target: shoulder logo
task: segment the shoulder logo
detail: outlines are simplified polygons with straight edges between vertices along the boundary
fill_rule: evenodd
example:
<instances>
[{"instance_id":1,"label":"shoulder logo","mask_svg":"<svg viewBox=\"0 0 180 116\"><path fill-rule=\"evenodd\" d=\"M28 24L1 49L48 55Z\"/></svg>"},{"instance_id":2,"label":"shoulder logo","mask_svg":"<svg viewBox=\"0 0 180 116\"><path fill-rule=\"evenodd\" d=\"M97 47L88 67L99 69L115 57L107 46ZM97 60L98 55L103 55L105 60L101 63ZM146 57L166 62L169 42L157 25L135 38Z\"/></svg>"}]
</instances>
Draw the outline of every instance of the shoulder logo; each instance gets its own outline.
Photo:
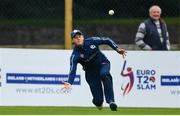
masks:
<instances>
[{"instance_id":1,"label":"shoulder logo","mask_svg":"<svg viewBox=\"0 0 180 116\"><path fill-rule=\"evenodd\" d=\"M97 47L94 45L90 45L91 50L92 49L95 49Z\"/></svg>"}]
</instances>

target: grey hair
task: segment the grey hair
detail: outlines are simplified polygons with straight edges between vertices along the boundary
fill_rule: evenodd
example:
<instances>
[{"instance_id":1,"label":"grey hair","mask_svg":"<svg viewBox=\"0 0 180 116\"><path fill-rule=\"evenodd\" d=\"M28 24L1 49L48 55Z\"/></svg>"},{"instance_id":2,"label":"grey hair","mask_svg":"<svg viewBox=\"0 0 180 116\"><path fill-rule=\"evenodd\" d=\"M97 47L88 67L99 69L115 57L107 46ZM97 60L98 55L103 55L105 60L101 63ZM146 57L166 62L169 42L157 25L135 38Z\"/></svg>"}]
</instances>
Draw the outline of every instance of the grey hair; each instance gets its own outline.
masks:
<instances>
[{"instance_id":1,"label":"grey hair","mask_svg":"<svg viewBox=\"0 0 180 116\"><path fill-rule=\"evenodd\" d=\"M150 7L149 12L150 14L151 12L155 6L156 7L160 10L160 15L162 12L161 8L157 5L154 5Z\"/></svg>"}]
</instances>

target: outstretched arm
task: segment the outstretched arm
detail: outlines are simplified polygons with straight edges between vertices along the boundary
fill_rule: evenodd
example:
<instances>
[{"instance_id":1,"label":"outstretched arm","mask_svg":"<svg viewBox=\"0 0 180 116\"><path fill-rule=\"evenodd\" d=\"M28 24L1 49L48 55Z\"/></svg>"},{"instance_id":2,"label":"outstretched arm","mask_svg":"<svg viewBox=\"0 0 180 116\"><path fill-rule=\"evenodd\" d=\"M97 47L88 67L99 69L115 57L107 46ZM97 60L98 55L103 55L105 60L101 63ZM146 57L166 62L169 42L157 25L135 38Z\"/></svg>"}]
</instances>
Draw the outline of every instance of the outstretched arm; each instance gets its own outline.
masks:
<instances>
[{"instance_id":1,"label":"outstretched arm","mask_svg":"<svg viewBox=\"0 0 180 116\"><path fill-rule=\"evenodd\" d=\"M62 88L63 92L69 92L71 90L71 86L73 83L75 78L77 66L77 57L75 53L74 52L71 56L70 61L70 70L68 80L67 82L64 82L64 87Z\"/></svg>"},{"instance_id":2,"label":"outstretched arm","mask_svg":"<svg viewBox=\"0 0 180 116\"><path fill-rule=\"evenodd\" d=\"M72 54L70 60L70 70L69 74L68 83L72 85L74 81L76 73L77 65L77 59L75 54Z\"/></svg>"},{"instance_id":3,"label":"outstretched arm","mask_svg":"<svg viewBox=\"0 0 180 116\"><path fill-rule=\"evenodd\" d=\"M113 49L123 56L123 59L126 55L126 51L124 49L118 48L117 44L114 44L116 43L109 38L105 37L92 37L94 41L97 45L108 45Z\"/></svg>"},{"instance_id":4,"label":"outstretched arm","mask_svg":"<svg viewBox=\"0 0 180 116\"><path fill-rule=\"evenodd\" d=\"M98 45L109 45L112 49L116 50L118 48L117 44L114 44L116 43L109 38L107 37L92 37L93 41Z\"/></svg>"}]
</instances>

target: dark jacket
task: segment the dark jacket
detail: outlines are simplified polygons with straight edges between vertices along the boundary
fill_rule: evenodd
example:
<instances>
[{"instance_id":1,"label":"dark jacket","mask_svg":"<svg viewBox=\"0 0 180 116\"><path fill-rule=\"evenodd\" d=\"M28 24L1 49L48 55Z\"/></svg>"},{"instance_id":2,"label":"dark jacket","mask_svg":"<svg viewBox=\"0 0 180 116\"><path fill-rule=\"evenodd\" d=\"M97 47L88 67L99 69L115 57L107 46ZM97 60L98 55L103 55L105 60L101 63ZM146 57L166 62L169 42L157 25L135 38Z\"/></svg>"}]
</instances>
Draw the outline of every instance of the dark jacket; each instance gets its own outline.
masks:
<instances>
[{"instance_id":1,"label":"dark jacket","mask_svg":"<svg viewBox=\"0 0 180 116\"><path fill-rule=\"evenodd\" d=\"M168 50L167 45L167 40L168 38L166 32L167 34L167 29L166 25L164 21L160 20L160 25L162 33L163 43L160 41L160 37L158 32L157 29L156 25L153 21L153 20L149 18L150 19L145 20L144 24L145 23L146 30L146 34L143 40L145 40L143 41L153 49L151 50Z\"/></svg>"}]
</instances>

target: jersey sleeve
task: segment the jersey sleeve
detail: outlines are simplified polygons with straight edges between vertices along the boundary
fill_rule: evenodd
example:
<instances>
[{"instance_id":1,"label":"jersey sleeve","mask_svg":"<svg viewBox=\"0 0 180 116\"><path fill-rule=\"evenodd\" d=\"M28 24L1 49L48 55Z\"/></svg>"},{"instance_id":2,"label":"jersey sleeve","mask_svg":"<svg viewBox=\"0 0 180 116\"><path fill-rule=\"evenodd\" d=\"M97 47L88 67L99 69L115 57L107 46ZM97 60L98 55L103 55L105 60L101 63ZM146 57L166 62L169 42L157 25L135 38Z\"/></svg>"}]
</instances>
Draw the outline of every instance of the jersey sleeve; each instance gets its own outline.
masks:
<instances>
[{"instance_id":1,"label":"jersey sleeve","mask_svg":"<svg viewBox=\"0 0 180 116\"><path fill-rule=\"evenodd\" d=\"M166 34L167 38L166 43L167 49L170 50L171 48L170 42L169 39L169 34L166 23L165 22Z\"/></svg>"},{"instance_id":2,"label":"jersey sleeve","mask_svg":"<svg viewBox=\"0 0 180 116\"><path fill-rule=\"evenodd\" d=\"M73 84L76 74L77 64L77 55L73 53L70 58L70 68L68 80L68 83Z\"/></svg>"},{"instance_id":3,"label":"jersey sleeve","mask_svg":"<svg viewBox=\"0 0 180 116\"><path fill-rule=\"evenodd\" d=\"M109 45L112 49L116 50L118 48L117 44L114 44L116 43L109 38L107 37L92 37L93 41L98 45Z\"/></svg>"}]
</instances>

